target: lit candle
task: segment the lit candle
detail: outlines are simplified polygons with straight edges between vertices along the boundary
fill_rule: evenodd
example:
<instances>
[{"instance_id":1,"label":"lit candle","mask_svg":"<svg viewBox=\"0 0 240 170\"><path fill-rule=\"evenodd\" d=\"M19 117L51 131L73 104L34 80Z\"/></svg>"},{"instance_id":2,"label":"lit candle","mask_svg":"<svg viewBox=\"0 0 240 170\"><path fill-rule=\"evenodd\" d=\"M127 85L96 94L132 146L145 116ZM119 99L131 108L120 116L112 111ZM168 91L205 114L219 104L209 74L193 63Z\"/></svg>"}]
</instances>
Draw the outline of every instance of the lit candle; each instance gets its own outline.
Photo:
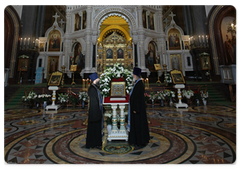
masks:
<instances>
[{"instance_id":1,"label":"lit candle","mask_svg":"<svg viewBox=\"0 0 240 170\"><path fill-rule=\"evenodd\" d=\"M205 43L204 40L204 35L202 35L202 37L203 45Z\"/></svg>"},{"instance_id":2,"label":"lit candle","mask_svg":"<svg viewBox=\"0 0 240 170\"><path fill-rule=\"evenodd\" d=\"M83 79L82 86L84 89L85 87L85 79Z\"/></svg>"},{"instance_id":3,"label":"lit candle","mask_svg":"<svg viewBox=\"0 0 240 170\"><path fill-rule=\"evenodd\" d=\"M24 38L24 45L25 47L26 39L26 38Z\"/></svg>"},{"instance_id":4,"label":"lit candle","mask_svg":"<svg viewBox=\"0 0 240 170\"><path fill-rule=\"evenodd\" d=\"M201 45L201 36L199 34L199 42Z\"/></svg>"}]
</instances>

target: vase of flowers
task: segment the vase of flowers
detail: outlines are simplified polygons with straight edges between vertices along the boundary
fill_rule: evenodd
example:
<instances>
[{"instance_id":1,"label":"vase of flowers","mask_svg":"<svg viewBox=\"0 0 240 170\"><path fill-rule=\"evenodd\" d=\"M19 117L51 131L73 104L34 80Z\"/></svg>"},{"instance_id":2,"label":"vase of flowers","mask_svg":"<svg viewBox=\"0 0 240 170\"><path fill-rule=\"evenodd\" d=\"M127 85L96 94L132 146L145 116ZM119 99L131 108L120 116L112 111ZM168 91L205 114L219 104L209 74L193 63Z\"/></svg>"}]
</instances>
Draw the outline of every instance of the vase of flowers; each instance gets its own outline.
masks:
<instances>
[{"instance_id":1,"label":"vase of flowers","mask_svg":"<svg viewBox=\"0 0 240 170\"><path fill-rule=\"evenodd\" d=\"M163 102L165 99L166 95L164 91L158 91L156 95L158 100L160 100L160 106L164 107L162 106L164 106L164 102Z\"/></svg>"},{"instance_id":2,"label":"vase of flowers","mask_svg":"<svg viewBox=\"0 0 240 170\"><path fill-rule=\"evenodd\" d=\"M202 92L204 91L200 91L202 99L204 106L208 105L207 104L208 92L206 91Z\"/></svg>"},{"instance_id":3,"label":"vase of flowers","mask_svg":"<svg viewBox=\"0 0 240 170\"><path fill-rule=\"evenodd\" d=\"M68 94L64 93L66 94L60 93L58 97L59 102L61 103L62 107L65 107L69 100L69 98Z\"/></svg>"},{"instance_id":4,"label":"vase of flowers","mask_svg":"<svg viewBox=\"0 0 240 170\"><path fill-rule=\"evenodd\" d=\"M182 90L182 96L186 98L189 106L190 104L191 106L191 99L194 95L194 92L191 90Z\"/></svg>"},{"instance_id":5,"label":"vase of flowers","mask_svg":"<svg viewBox=\"0 0 240 170\"><path fill-rule=\"evenodd\" d=\"M196 101L196 106L199 106L199 102L200 104L199 100L201 99L201 94L199 90L195 91L194 92L194 97Z\"/></svg>"},{"instance_id":6,"label":"vase of flowers","mask_svg":"<svg viewBox=\"0 0 240 170\"><path fill-rule=\"evenodd\" d=\"M37 96L37 94L35 92L31 91L27 94L28 95L22 96L22 101L28 104L29 108L33 108L35 100L36 100Z\"/></svg>"},{"instance_id":7,"label":"vase of flowers","mask_svg":"<svg viewBox=\"0 0 240 170\"><path fill-rule=\"evenodd\" d=\"M170 90L165 90L164 93L165 91L165 95L168 100L169 98L169 106L173 106L173 100L172 100L175 96L175 92Z\"/></svg>"},{"instance_id":8,"label":"vase of flowers","mask_svg":"<svg viewBox=\"0 0 240 170\"><path fill-rule=\"evenodd\" d=\"M82 108L84 108L85 104L85 103L88 99L88 95L87 92L79 92L79 100L82 101Z\"/></svg>"},{"instance_id":9,"label":"vase of flowers","mask_svg":"<svg viewBox=\"0 0 240 170\"><path fill-rule=\"evenodd\" d=\"M151 92L150 95L150 99L152 102L152 108L154 105L154 100L156 99L156 95L155 92Z\"/></svg>"},{"instance_id":10,"label":"vase of flowers","mask_svg":"<svg viewBox=\"0 0 240 170\"><path fill-rule=\"evenodd\" d=\"M76 93L72 92L68 95L69 99L69 100L72 104L73 106L73 110L75 108L78 101L79 101L79 97Z\"/></svg>"}]
</instances>

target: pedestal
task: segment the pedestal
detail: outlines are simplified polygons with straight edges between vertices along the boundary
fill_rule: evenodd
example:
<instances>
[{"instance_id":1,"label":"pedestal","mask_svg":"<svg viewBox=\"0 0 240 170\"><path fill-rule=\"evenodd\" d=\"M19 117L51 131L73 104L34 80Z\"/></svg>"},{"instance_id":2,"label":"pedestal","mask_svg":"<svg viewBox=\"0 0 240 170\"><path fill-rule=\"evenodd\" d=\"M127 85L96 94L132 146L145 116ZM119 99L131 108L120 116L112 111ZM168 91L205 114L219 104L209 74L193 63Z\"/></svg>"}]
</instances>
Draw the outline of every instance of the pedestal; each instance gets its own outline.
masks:
<instances>
[{"instance_id":1,"label":"pedestal","mask_svg":"<svg viewBox=\"0 0 240 170\"><path fill-rule=\"evenodd\" d=\"M48 90L52 90L53 91L52 98L52 104L47 106L46 109L47 110L51 109L58 110L58 107L59 109L60 105L55 105L56 97L56 90L57 90L61 89L57 86L50 86L49 85Z\"/></svg>"},{"instance_id":2,"label":"pedestal","mask_svg":"<svg viewBox=\"0 0 240 170\"><path fill-rule=\"evenodd\" d=\"M117 140L123 140L128 141L128 133L124 125L125 125L125 116L124 112L125 106L126 104L127 106L128 102L117 103L114 101L116 103L108 102L109 103L103 102L103 104L107 105L111 105L112 113L112 127L111 131L109 131L107 139L108 141ZM118 129L117 124L117 109L119 105L120 111L120 129ZM104 99L103 101L105 101Z\"/></svg>"},{"instance_id":3,"label":"pedestal","mask_svg":"<svg viewBox=\"0 0 240 170\"><path fill-rule=\"evenodd\" d=\"M175 85L174 88L178 89L178 93L177 91L178 95L179 102L178 103L174 103L174 105L176 108L183 107L188 108L188 105L186 103L182 103L181 99L182 99L181 93L181 89L186 87L185 86L184 84L177 84L179 85Z\"/></svg>"}]
</instances>

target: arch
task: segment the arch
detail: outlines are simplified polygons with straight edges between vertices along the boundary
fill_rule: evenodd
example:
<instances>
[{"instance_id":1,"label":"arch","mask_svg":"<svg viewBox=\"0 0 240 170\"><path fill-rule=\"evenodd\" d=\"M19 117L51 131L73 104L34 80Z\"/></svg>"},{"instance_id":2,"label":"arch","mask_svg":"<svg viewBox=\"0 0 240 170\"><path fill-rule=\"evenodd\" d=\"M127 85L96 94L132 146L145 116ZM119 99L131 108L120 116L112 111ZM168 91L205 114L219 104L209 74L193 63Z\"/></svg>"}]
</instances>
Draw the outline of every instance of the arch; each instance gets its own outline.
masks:
<instances>
[{"instance_id":1,"label":"arch","mask_svg":"<svg viewBox=\"0 0 240 170\"><path fill-rule=\"evenodd\" d=\"M13 74L17 71L15 70L16 66L16 60L18 44L20 32L20 20L18 15L15 9L11 6L7 6L4 11L4 15L5 33L4 31L5 39L5 51L4 55L5 61L5 66L9 66L10 69L9 78L14 78L15 75Z\"/></svg>"},{"instance_id":2,"label":"arch","mask_svg":"<svg viewBox=\"0 0 240 170\"><path fill-rule=\"evenodd\" d=\"M233 12L234 10L236 13L236 9L232 6L216 6L212 8L209 14L208 26L209 34L209 38L212 49L211 53L211 57L213 62L215 73L216 75L220 75L219 65L224 65L226 64L224 56L225 51L224 50L224 45L222 40L221 25L223 18L229 15L229 13ZM235 16L236 18L236 14L235 12Z\"/></svg>"},{"instance_id":3,"label":"arch","mask_svg":"<svg viewBox=\"0 0 240 170\"><path fill-rule=\"evenodd\" d=\"M131 13L125 9L121 8L120 8L114 7L116 8L105 8L100 12L99 13L95 18L93 24L93 28L95 28L95 31L99 33L100 31L100 27L101 23L105 18L106 17L114 15L120 16L124 18L129 24L130 29L136 30L136 26L137 27L135 19Z\"/></svg>"},{"instance_id":4,"label":"arch","mask_svg":"<svg viewBox=\"0 0 240 170\"><path fill-rule=\"evenodd\" d=\"M117 29L121 31L125 34L126 38L127 41L131 41L132 38L131 38L129 34L125 29L118 25L113 25L109 26L102 31L99 36L98 42L102 41L104 39L102 39L105 33L110 30L115 29Z\"/></svg>"}]
</instances>

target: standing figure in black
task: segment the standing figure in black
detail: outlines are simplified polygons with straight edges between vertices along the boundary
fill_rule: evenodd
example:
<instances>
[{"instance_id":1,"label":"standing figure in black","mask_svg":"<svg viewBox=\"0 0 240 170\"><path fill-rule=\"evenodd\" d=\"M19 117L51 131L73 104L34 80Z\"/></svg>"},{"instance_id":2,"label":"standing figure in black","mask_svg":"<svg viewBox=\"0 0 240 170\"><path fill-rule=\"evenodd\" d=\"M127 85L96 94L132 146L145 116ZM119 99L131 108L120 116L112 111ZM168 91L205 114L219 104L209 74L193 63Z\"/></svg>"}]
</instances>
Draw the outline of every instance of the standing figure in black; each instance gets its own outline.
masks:
<instances>
[{"instance_id":1,"label":"standing figure in black","mask_svg":"<svg viewBox=\"0 0 240 170\"><path fill-rule=\"evenodd\" d=\"M102 98L99 89L99 79L96 72L89 76L92 82L88 90L89 102L88 121L87 133L86 142L86 148L92 148L97 147L97 148L102 146L103 126L104 126L103 117L103 111Z\"/></svg>"},{"instance_id":2,"label":"standing figure in black","mask_svg":"<svg viewBox=\"0 0 240 170\"><path fill-rule=\"evenodd\" d=\"M141 147L139 148L146 146L149 142L150 138L146 112L146 107L145 103L144 94L145 88L141 79L141 69L136 67L134 67L133 73L133 77L135 81L136 81L132 90L130 93L129 105L128 124L129 137L128 140L130 145L134 145L136 147Z\"/></svg>"}]
</instances>

